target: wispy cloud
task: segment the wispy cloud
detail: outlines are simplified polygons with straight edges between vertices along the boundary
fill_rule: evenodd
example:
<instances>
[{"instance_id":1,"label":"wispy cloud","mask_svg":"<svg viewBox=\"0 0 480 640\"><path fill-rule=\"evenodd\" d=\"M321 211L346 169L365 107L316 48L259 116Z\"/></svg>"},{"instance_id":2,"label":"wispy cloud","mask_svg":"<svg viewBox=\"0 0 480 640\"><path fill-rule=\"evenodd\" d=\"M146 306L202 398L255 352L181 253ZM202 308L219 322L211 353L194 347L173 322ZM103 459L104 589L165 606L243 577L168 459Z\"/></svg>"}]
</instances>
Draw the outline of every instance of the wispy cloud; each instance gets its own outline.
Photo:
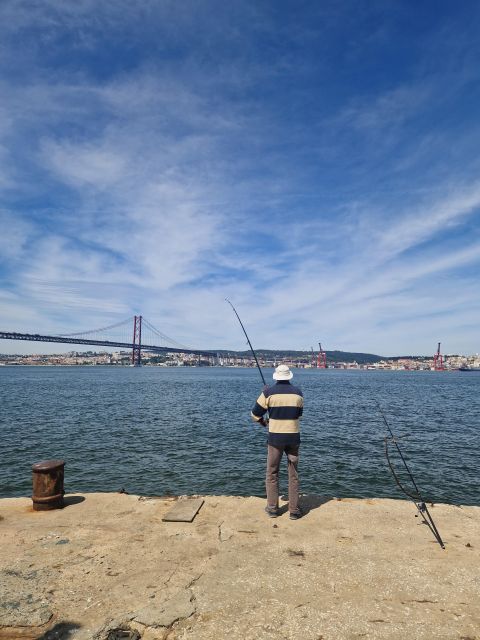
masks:
<instances>
[{"instance_id":1,"label":"wispy cloud","mask_svg":"<svg viewBox=\"0 0 480 640\"><path fill-rule=\"evenodd\" d=\"M453 227L462 223L467 216L478 214L480 209L480 182L476 181L472 184L457 186L454 193L445 192L442 199L433 202L428 202L405 213L398 222L392 224L390 228L380 233L379 241L380 247L387 255L395 255L403 252L428 240L441 232L447 231Z\"/></svg>"},{"instance_id":2,"label":"wispy cloud","mask_svg":"<svg viewBox=\"0 0 480 640\"><path fill-rule=\"evenodd\" d=\"M437 331L457 349L476 349L477 336L470 320L480 301L474 282L480 268L480 166L476 153L480 130L467 100L476 97L471 68L462 62L461 73L430 68L437 35L433 26L427 48L415 40L415 57L377 73L381 54L396 54L391 19L373 33L365 17L333 7L299 17L292 30L290 20L253 3L234 4L229 10L213 2L214 21L194 4L114 2L103 6L84 0L75 4L3 2L0 17L5 66L0 68L2 99L0 127L0 186L5 189L0 238L1 328L67 331L98 326L139 311L177 340L197 346L243 348L243 338L222 298L229 296L240 306L258 346L307 348L319 338L327 347L386 352L427 352ZM346 50L338 44L343 29L360 36ZM445 106L439 100L454 78L456 91ZM23 49L13 36L22 33ZM360 85L356 73L367 79Z\"/></svg>"},{"instance_id":3,"label":"wispy cloud","mask_svg":"<svg viewBox=\"0 0 480 640\"><path fill-rule=\"evenodd\" d=\"M28 222L17 215L13 212L0 209L0 226L3 231L0 235L0 263L7 263L8 261L15 260L22 256L33 233L33 226Z\"/></svg>"}]
</instances>

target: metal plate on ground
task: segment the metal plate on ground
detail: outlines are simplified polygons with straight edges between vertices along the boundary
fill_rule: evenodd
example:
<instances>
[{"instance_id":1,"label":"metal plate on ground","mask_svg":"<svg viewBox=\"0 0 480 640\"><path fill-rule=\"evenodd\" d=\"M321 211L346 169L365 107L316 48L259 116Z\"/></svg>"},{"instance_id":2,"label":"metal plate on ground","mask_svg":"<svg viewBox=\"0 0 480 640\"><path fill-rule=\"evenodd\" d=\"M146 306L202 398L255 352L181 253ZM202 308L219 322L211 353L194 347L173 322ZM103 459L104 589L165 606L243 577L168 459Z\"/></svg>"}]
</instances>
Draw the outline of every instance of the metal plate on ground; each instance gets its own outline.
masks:
<instances>
[{"instance_id":1,"label":"metal plate on ground","mask_svg":"<svg viewBox=\"0 0 480 640\"><path fill-rule=\"evenodd\" d=\"M171 522L192 522L204 502L203 498L195 498L193 499L184 499L180 500L162 517L162 521Z\"/></svg>"}]
</instances>

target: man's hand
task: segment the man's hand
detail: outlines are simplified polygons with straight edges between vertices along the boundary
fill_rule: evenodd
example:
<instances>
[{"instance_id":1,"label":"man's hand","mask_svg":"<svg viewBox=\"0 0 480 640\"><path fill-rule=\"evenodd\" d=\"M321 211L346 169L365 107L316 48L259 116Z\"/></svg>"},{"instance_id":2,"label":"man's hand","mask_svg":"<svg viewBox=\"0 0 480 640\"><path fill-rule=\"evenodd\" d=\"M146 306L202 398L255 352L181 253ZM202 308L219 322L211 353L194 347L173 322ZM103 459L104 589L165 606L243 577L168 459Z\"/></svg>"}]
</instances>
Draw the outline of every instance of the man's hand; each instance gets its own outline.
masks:
<instances>
[{"instance_id":1,"label":"man's hand","mask_svg":"<svg viewBox=\"0 0 480 640\"><path fill-rule=\"evenodd\" d=\"M268 421L267 421L262 417L261 419L260 417L259 424L260 424L265 427L268 427Z\"/></svg>"}]
</instances>

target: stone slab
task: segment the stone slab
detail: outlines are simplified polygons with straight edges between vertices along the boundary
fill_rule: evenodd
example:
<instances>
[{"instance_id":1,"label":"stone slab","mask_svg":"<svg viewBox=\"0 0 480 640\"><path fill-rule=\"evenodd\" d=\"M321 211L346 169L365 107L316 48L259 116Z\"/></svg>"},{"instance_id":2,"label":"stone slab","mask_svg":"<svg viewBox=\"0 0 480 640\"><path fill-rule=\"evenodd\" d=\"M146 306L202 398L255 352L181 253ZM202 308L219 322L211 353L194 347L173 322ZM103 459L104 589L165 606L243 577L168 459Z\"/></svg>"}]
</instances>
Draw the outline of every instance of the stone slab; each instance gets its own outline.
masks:
<instances>
[{"instance_id":1,"label":"stone slab","mask_svg":"<svg viewBox=\"0 0 480 640\"><path fill-rule=\"evenodd\" d=\"M184 499L178 500L172 508L162 517L162 521L169 522L192 522L200 509L204 503L203 498L195 498L193 499Z\"/></svg>"},{"instance_id":2,"label":"stone slab","mask_svg":"<svg viewBox=\"0 0 480 640\"><path fill-rule=\"evenodd\" d=\"M152 603L136 613L134 619L138 622L148 627L168 627L178 620L190 617L195 611L195 604L192 602L194 594L188 589L178 593L166 602L156 605Z\"/></svg>"}]
</instances>

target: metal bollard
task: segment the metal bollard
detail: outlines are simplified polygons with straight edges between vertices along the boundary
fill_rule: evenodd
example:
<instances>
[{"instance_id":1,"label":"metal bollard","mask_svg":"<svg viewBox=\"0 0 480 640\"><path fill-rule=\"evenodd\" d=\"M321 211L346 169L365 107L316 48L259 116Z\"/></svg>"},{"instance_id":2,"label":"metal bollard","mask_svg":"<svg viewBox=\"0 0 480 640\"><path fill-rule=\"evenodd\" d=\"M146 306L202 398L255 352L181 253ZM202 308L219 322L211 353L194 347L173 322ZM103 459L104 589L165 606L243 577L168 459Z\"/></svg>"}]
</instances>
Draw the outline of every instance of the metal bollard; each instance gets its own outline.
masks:
<instances>
[{"instance_id":1,"label":"metal bollard","mask_svg":"<svg viewBox=\"0 0 480 640\"><path fill-rule=\"evenodd\" d=\"M64 470L65 462L62 460L46 460L32 465L33 494L32 497L34 510L51 510L64 507L64 503L63 499L64 493Z\"/></svg>"}]
</instances>

